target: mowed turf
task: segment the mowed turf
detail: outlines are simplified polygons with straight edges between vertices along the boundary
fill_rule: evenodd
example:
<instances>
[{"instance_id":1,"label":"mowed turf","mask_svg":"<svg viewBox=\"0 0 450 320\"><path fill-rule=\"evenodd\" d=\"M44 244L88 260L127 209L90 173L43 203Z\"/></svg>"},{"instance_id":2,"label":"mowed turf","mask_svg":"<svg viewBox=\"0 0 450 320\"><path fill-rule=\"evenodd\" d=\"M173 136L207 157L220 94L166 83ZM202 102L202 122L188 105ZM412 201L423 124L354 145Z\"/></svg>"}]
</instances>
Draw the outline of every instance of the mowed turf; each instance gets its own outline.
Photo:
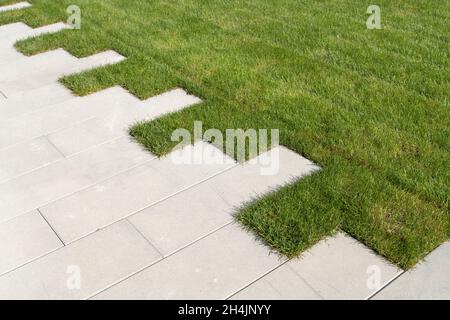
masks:
<instances>
[{"instance_id":1,"label":"mowed turf","mask_svg":"<svg viewBox=\"0 0 450 320\"><path fill-rule=\"evenodd\" d=\"M251 128L280 129L280 143L320 165L320 172L248 205L239 211L237 218L267 243L289 257L295 256L332 232L342 229L403 268L409 268L433 249L450 237L449 195L450 191L450 28L450 1L434 0L378 0L382 15L382 30L366 29L367 7L374 1L338 0L251 0L247 1L189 0L158 1L130 0L33 0L33 8L0 14L0 24L22 21L34 27L67 19L66 7L75 3L82 8L82 29L65 31L20 42L16 48L29 55L61 47L80 57L111 48L129 58L119 64L67 77L61 81L78 94L85 95L113 85L121 85L143 99L176 87L181 87L203 99L204 103L149 123L138 124L130 130L133 136L155 154L162 155L171 151L175 144L170 138L176 128L193 129L194 121L203 121L204 129ZM19 1L0 0L0 5Z\"/></svg>"}]
</instances>

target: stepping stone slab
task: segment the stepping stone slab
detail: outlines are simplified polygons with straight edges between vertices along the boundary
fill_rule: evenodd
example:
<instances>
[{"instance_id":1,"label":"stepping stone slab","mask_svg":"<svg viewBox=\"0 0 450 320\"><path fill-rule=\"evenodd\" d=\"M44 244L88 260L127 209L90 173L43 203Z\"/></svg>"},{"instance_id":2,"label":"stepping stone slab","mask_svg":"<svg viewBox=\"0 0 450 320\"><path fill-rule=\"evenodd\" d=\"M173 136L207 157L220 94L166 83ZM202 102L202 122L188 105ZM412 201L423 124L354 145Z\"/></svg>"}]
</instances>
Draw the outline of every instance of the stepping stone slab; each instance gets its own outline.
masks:
<instances>
[{"instance_id":1,"label":"stepping stone slab","mask_svg":"<svg viewBox=\"0 0 450 320\"><path fill-rule=\"evenodd\" d=\"M74 98L74 95L65 87L59 84L53 84L29 91L21 95L18 95L0 102L0 119L5 120L23 115L32 113L37 111Z\"/></svg>"},{"instance_id":2,"label":"stepping stone slab","mask_svg":"<svg viewBox=\"0 0 450 320\"><path fill-rule=\"evenodd\" d=\"M72 56L61 48L56 50L40 54L26 59L27 63L25 63L21 60L0 67L5 69L4 75L0 75L0 90L8 97L41 87L56 82L62 76L71 74L106 65L114 64L124 60L124 57L113 51L102 52L89 57L79 59Z\"/></svg>"},{"instance_id":3,"label":"stepping stone slab","mask_svg":"<svg viewBox=\"0 0 450 320\"><path fill-rule=\"evenodd\" d=\"M240 300L255 299L271 300L284 299L366 299L377 290L372 284L370 277L373 267L380 271L380 286L382 286L403 271L389 263L369 249L349 236L340 233L321 242L306 252L298 259L291 260L282 266L233 296L232 299Z\"/></svg>"},{"instance_id":4,"label":"stepping stone slab","mask_svg":"<svg viewBox=\"0 0 450 320\"><path fill-rule=\"evenodd\" d=\"M226 174L218 176L215 182L212 186L219 195L232 206L240 206L245 202L249 201L256 197L269 192L277 188L293 182L311 174L321 169L309 160L290 150L282 146L279 146L257 158L257 164L253 165L247 163L233 170ZM278 171L271 175L262 175L263 170L271 166L278 167Z\"/></svg>"},{"instance_id":5,"label":"stepping stone slab","mask_svg":"<svg viewBox=\"0 0 450 320\"><path fill-rule=\"evenodd\" d=\"M199 99L188 95L182 90L178 89L144 102L133 97L124 90L120 90L121 97L114 96L114 90L109 90L113 95L108 104L101 103L101 109L111 108L111 113L105 112L118 120L113 122L120 124L120 130L118 130L119 125L114 124L110 131L106 128L101 126L93 127L92 122L88 120L48 136L25 141L0 150L0 183L4 181L50 163L65 156L70 156L100 144L122 137L128 136L123 118L128 119L124 116L129 108L131 115L135 114L135 120L140 120L158 117L165 113L183 108L200 101ZM12 141L4 142L6 144L24 140L29 137L36 136L58 128L78 119L77 116L102 114L95 102L95 106L76 105L76 108L66 108L59 106L45 110L40 109L34 113L28 113L22 117L2 121L6 124L0 132L15 128L13 137L9 137ZM14 113L14 108L19 104L19 109L25 110L19 102L25 99L12 99L14 103L5 105L11 108L4 108ZM67 91L59 90L61 98L67 97ZM129 116L128 125L132 123L130 114ZM2 136L8 140L7 132ZM52 86L43 91L48 93ZM37 109L40 104L31 106ZM83 98L76 101L88 101ZM0 103L0 115L3 110ZM99 122L98 118L92 119ZM73 101L67 105L73 105Z\"/></svg>"},{"instance_id":6,"label":"stepping stone slab","mask_svg":"<svg viewBox=\"0 0 450 320\"><path fill-rule=\"evenodd\" d=\"M0 224L0 275L5 273L43 255L62 247L63 245L56 235L42 217L37 210Z\"/></svg>"},{"instance_id":7,"label":"stepping stone slab","mask_svg":"<svg viewBox=\"0 0 450 320\"><path fill-rule=\"evenodd\" d=\"M79 123L107 113L109 109L123 108L133 103L136 99L122 89L115 87L84 97L76 97L58 104L16 117L0 120L0 149L59 131Z\"/></svg>"},{"instance_id":8,"label":"stepping stone slab","mask_svg":"<svg viewBox=\"0 0 450 320\"><path fill-rule=\"evenodd\" d=\"M117 104L110 106L109 110L102 115L79 123L67 129L49 135L50 141L67 156L73 154L77 153L91 147L122 136L128 136L129 127L138 121L151 120L171 112L175 112L201 102L201 100L193 96L189 95L183 90L176 89L144 101L137 99L126 104ZM129 94L124 90L123 94Z\"/></svg>"},{"instance_id":9,"label":"stepping stone slab","mask_svg":"<svg viewBox=\"0 0 450 320\"><path fill-rule=\"evenodd\" d=\"M179 194L148 208L129 218L130 222L166 257L224 226L228 224L233 220L231 214L230 205L225 202L212 188L208 181Z\"/></svg>"},{"instance_id":10,"label":"stepping stone slab","mask_svg":"<svg viewBox=\"0 0 450 320\"><path fill-rule=\"evenodd\" d=\"M155 158L142 150L140 146L130 142L128 138L122 138L68 158L61 160L40 169L0 184L0 222L13 218L96 184L111 177Z\"/></svg>"},{"instance_id":11,"label":"stepping stone slab","mask_svg":"<svg viewBox=\"0 0 450 320\"><path fill-rule=\"evenodd\" d=\"M155 159L141 166L118 175L106 181L39 208L43 214L64 242L69 243L110 224L129 216L163 200L231 167L231 164L193 165L174 165L169 156L161 159ZM194 146L189 146L185 148L199 148L203 144L203 148L209 148L218 155L223 155L218 149L200 141ZM168 170L160 170L163 165Z\"/></svg>"},{"instance_id":12,"label":"stepping stone slab","mask_svg":"<svg viewBox=\"0 0 450 320\"><path fill-rule=\"evenodd\" d=\"M0 60L2 64L6 62L10 63L17 60L21 60L27 59L27 57L15 49L14 44L18 41L24 39L41 35L49 33L55 33L70 27L63 23L56 23L51 25L45 26L39 28L33 29L22 23L15 23L7 25L3 26L0 26Z\"/></svg>"},{"instance_id":13,"label":"stepping stone slab","mask_svg":"<svg viewBox=\"0 0 450 320\"><path fill-rule=\"evenodd\" d=\"M428 255L423 262L419 263L415 268L403 274L397 279L390 284L373 298L377 300L437 300L450 300L450 242L447 242Z\"/></svg>"},{"instance_id":14,"label":"stepping stone slab","mask_svg":"<svg viewBox=\"0 0 450 320\"><path fill-rule=\"evenodd\" d=\"M35 78L42 74L55 73L65 67L67 69L79 60L63 49L57 49L55 50L46 52L29 57L13 62L2 62L0 65L2 72L0 75L0 83L11 81L24 78Z\"/></svg>"},{"instance_id":15,"label":"stepping stone slab","mask_svg":"<svg viewBox=\"0 0 450 320\"><path fill-rule=\"evenodd\" d=\"M70 29L70 26L62 22L60 22L35 28L34 29L23 23L19 22L6 25L0 26L0 36L2 36L0 39L0 46L5 49L8 45L13 50L15 42L29 38L47 34L50 33L55 33L61 31L65 29Z\"/></svg>"},{"instance_id":16,"label":"stepping stone slab","mask_svg":"<svg viewBox=\"0 0 450 320\"><path fill-rule=\"evenodd\" d=\"M280 265L284 261L275 254L270 254L266 247L257 243L252 236L235 224L230 224L222 229L148 268L134 275L94 297L96 299L224 299Z\"/></svg>"},{"instance_id":17,"label":"stepping stone slab","mask_svg":"<svg viewBox=\"0 0 450 320\"><path fill-rule=\"evenodd\" d=\"M63 158L63 155L44 137L30 141L4 149L0 149L0 183L32 171L45 166Z\"/></svg>"},{"instance_id":18,"label":"stepping stone slab","mask_svg":"<svg viewBox=\"0 0 450 320\"><path fill-rule=\"evenodd\" d=\"M29 27L29 26L22 22L16 22L18 23L13 23L0 26L0 45L1 45L7 41L5 41L6 39L9 41L9 38L13 38L24 34L33 29ZM10 44L9 42L7 43Z\"/></svg>"},{"instance_id":19,"label":"stepping stone slab","mask_svg":"<svg viewBox=\"0 0 450 320\"><path fill-rule=\"evenodd\" d=\"M297 155L289 161L285 161L294 155L286 148L280 147L279 155L282 163L286 164L280 174L272 177L260 176L261 165L247 163L243 165L237 165L186 191L176 195L154 206L148 208L128 218L146 238L152 243L166 256L203 237L232 221L236 206L242 205L245 201L249 201L256 195L260 195L272 191L278 187L289 183L294 178L302 177L313 172L312 168L316 168L312 163ZM229 197L230 203L224 195L228 193L233 193L233 197ZM159 170L166 170L170 171L170 167ZM284 174L289 171L292 175Z\"/></svg>"},{"instance_id":20,"label":"stepping stone slab","mask_svg":"<svg viewBox=\"0 0 450 320\"><path fill-rule=\"evenodd\" d=\"M4 6L0 6L0 12L4 12L9 11L23 9L29 7L31 7L31 4L27 2L20 2L10 5Z\"/></svg>"},{"instance_id":21,"label":"stepping stone slab","mask_svg":"<svg viewBox=\"0 0 450 320\"><path fill-rule=\"evenodd\" d=\"M156 250L127 222L123 221L108 228L100 231L71 245L62 248L9 273L0 277L0 299L85 299L122 279L158 261L160 257ZM79 286L71 280L79 275Z\"/></svg>"}]
</instances>

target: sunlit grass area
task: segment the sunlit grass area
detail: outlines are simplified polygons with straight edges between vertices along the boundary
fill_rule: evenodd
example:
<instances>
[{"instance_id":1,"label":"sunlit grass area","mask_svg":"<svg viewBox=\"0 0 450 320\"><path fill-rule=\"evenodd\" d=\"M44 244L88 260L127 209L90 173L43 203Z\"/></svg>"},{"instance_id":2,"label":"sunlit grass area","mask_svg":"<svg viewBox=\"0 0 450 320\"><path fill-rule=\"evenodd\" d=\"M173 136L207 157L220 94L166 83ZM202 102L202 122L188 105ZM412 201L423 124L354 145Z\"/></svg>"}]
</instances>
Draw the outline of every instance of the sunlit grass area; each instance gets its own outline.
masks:
<instances>
[{"instance_id":1,"label":"sunlit grass area","mask_svg":"<svg viewBox=\"0 0 450 320\"><path fill-rule=\"evenodd\" d=\"M382 10L382 30L367 30L367 8L373 1L341 0L253 0L248 1L190 0L155 1L133 0L33 0L31 8L0 14L0 24L22 21L34 27L67 20L66 8L73 3L82 9L82 28L19 42L16 48L28 55L62 47L81 58L110 48L129 58L122 63L67 77L61 81L79 95L85 95L118 84L141 98L147 98L178 86L203 99L204 103L149 123L137 124L130 133L154 154L165 155L175 146L169 137L176 128L192 129L194 121L202 121L204 129L251 128L280 129L280 143L320 165L322 170L316 174L248 205L239 212L238 219L267 243L289 257L295 256L335 230L342 229L401 267L410 267L450 236L449 196L450 192L450 1L422 0L376 1ZM0 0L1 5L19 1Z\"/></svg>"}]
</instances>

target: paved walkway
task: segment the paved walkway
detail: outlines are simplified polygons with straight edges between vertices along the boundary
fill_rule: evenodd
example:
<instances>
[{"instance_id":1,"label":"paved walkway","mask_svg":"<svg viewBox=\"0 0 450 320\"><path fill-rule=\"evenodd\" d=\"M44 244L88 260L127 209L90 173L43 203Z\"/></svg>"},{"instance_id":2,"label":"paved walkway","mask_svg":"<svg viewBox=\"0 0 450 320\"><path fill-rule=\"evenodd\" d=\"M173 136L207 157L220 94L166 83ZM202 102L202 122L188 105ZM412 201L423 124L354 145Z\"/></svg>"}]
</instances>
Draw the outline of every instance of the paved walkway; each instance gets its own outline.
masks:
<instances>
[{"instance_id":1,"label":"paved walkway","mask_svg":"<svg viewBox=\"0 0 450 320\"><path fill-rule=\"evenodd\" d=\"M271 251L233 221L234 208L255 197L317 171L318 167L306 159L283 147L278 147L280 171L274 176L261 176L261 164L238 165L209 144L201 142L186 148L183 152L203 152L220 161L199 165L174 163L171 155L158 159L131 140L126 129L136 121L152 119L202 102L180 89L175 89L144 101L139 100L122 88L115 87L84 97L76 97L57 82L59 77L108 64L118 63L125 58L111 51L79 59L61 49L26 58L14 49L13 44L19 39L50 32L57 32L66 27L61 23L33 30L20 22L0 27L0 299L275 299L364 299L370 297L402 272L347 235L340 233L316 245L299 259L288 261Z\"/></svg>"},{"instance_id":2,"label":"paved walkway","mask_svg":"<svg viewBox=\"0 0 450 320\"><path fill-rule=\"evenodd\" d=\"M373 297L378 300L397 299L430 300L437 299L443 299L450 300L450 242L447 242L431 253L426 259L411 270L403 274L397 279Z\"/></svg>"}]
</instances>

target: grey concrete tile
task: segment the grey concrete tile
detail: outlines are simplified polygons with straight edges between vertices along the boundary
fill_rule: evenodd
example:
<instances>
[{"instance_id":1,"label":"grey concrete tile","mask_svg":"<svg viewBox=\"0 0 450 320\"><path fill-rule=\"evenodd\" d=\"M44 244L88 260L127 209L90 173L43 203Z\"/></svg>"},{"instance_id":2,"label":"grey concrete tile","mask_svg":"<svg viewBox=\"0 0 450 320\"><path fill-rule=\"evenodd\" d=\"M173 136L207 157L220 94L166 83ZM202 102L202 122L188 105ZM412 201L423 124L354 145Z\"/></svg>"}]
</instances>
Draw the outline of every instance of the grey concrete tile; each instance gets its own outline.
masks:
<instances>
[{"instance_id":1,"label":"grey concrete tile","mask_svg":"<svg viewBox=\"0 0 450 320\"><path fill-rule=\"evenodd\" d=\"M335 236L322 241L306 252L299 259L291 260L287 264L303 281L319 295L326 299L366 299L402 271L354 239L342 233L340 233Z\"/></svg>"},{"instance_id":2,"label":"grey concrete tile","mask_svg":"<svg viewBox=\"0 0 450 320\"><path fill-rule=\"evenodd\" d=\"M109 227L79 241L47 255L7 274L0 277L0 299L85 299L108 286L136 272L160 259L159 255L156 251L129 223L124 221Z\"/></svg>"},{"instance_id":3,"label":"grey concrete tile","mask_svg":"<svg viewBox=\"0 0 450 320\"><path fill-rule=\"evenodd\" d=\"M198 183L202 180L209 178L219 173L232 167L236 166L236 162L232 159L225 155L218 149L210 144L200 141L192 145L188 145L179 150L174 151L157 161L150 162L150 165L157 170L163 173L171 179L180 183L187 187L194 183ZM178 156L179 154L188 155L188 161L179 162ZM204 158L201 162L196 162L195 157L199 156ZM198 177L202 177L202 179L198 181ZM203 161L207 158L208 161Z\"/></svg>"},{"instance_id":4,"label":"grey concrete tile","mask_svg":"<svg viewBox=\"0 0 450 320\"><path fill-rule=\"evenodd\" d=\"M154 265L97 295L94 299L223 299L247 285L278 266L282 261L276 254L269 254L267 248L257 243L252 236L235 225L231 224Z\"/></svg>"},{"instance_id":5,"label":"grey concrete tile","mask_svg":"<svg viewBox=\"0 0 450 320\"><path fill-rule=\"evenodd\" d=\"M167 171L162 170L155 163L170 162L170 156L160 159L155 159L142 166L116 176L111 179L48 205L41 208L42 213L58 233L65 243L73 241L100 228L131 215L156 203L204 179L213 174L223 171L228 166L220 165L206 165L201 168L191 169L184 167L186 173L181 179L177 176L178 172L173 166L166 165ZM194 147L199 147L202 143L198 143Z\"/></svg>"},{"instance_id":6,"label":"grey concrete tile","mask_svg":"<svg viewBox=\"0 0 450 320\"><path fill-rule=\"evenodd\" d=\"M17 35L21 35L33 29L31 28L24 23L22 22L16 22L18 23L13 23L0 26L0 43L2 43L6 40L3 39L7 39L11 37L16 37Z\"/></svg>"},{"instance_id":7,"label":"grey concrete tile","mask_svg":"<svg viewBox=\"0 0 450 320\"><path fill-rule=\"evenodd\" d=\"M65 243L69 243L114 222L119 220L151 203L158 201L178 189L176 184L160 173L146 165L144 165L118 175L109 180L42 207L40 210Z\"/></svg>"},{"instance_id":8,"label":"grey concrete tile","mask_svg":"<svg viewBox=\"0 0 450 320\"><path fill-rule=\"evenodd\" d=\"M4 6L0 6L0 12L4 12L9 11L23 9L31 6L31 4L30 3L23 1L25 2L20 2L13 4Z\"/></svg>"},{"instance_id":9,"label":"grey concrete tile","mask_svg":"<svg viewBox=\"0 0 450 320\"><path fill-rule=\"evenodd\" d=\"M0 183L44 166L63 158L62 154L44 137L42 137L4 149L0 149Z\"/></svg>"},{"instance_id":10,"label":"grey concrete tile","mask_svg":"<svg viewBox=\"0 0 450 320\"><path fill-rule=\"evenodd\" d=\"M128 138L122 138L54 163L48 166L0 184L0 221L4 221L25 213L57 200L107 179L119 173L150 160L152 156L142 150L140 146L129 142Z\"/></svg>"},{"instance_id":11,"label":"grey concrete tile","mask_svg":"<svg viewBox=\"0 0 450 320\"><path fill-rule=\"evenodd\" d=\"M118 105L126 106L133 102L136 98L130 95L122 89L115 87L84 97L76 97L40 110L30 113L25 114L12 118L0 120L0 149L45 135L47 135L70 127L86 120L91 119L108 112L108 108L114 108Z\"/></svg>"},{"instance_id":12,"label":"grey concrete tile","mask_svg":"<svg viewBox=\"0 0 450 320\"><path fill-rule=\"evenodd\" d=\"M4 120L35 112L42 109L50 107L54 105L71 99L75 97L69 90L60 84L51 84L28 92L18 96L12 97L6 100L0 101L0 119Z\"/></svg>"},{"instance_id":13,"label":"grey concrete tile","mask_svg":"<svg viewBox=\"0 0 450 320\"><path fill-rule=\"evenodd\" d=\"M130 217L129 220L140 231L165 257L214 231L233 220L229 213L230 206L205 182L195 187L172 197L160 203L150 207Z\"/></svg>"},{"instance_id":14,"label":"grey concrete tile","mask_svg":"<svg viewBox=\"0 0 450 320\"><path fill-rule=\"evenodd\" d=\"M276 299L365 299L402 271L392 265L357 241L341 232L335 236L322 241L307 251L298 259L294 259L267 275L233 296L232 299L243 300Z\"/></svg>"},{"instance_id":15,"label":"grey concrete tile","mask_svg":"<svg viewBox=\"0 0 450 320\"><path fill-rule=\"evenodd\" d=\"M230 300L321 300L323 298L290 268L285 265L283 265L246 288L231 297Z\"/></svg>"},{"instance_id":16,"label":"grey concrete tile","mask_svg":"<svg viewBox=\"0 0 450 320\"><path fill-rule=\"evenodd\" d=\"M52 33L58 32L69 27L69 26L63 23L57 23L33 29L29 27L23 23L15 23L3 26L0 26L0 61L3 63L8 62L10 63L16 60L26 59L27 57L15 49L14 45L17 41L31 37L38 36L43 34Z\"/></svg>"},{"instance_id":17,"label":"grey concrete tile","mask_svg":"<svg viewBox=\"0 0 450 320\"><path fill-rule=\"evenodd\" d=\"M146 101L141 101L136 99L135 103L121 104L117 104L110 107L108 111L96 118L90 119L75 125L65 130L60 131L50 135L49 138L55 146L66 155L70 155L81 151L96 145L121 136L128 135L129 127L138 121L151 120L170 112L175 112L200 102L198 98L189 95L181 89L176 89L155 97L151 98Z\"/></svg>"},{"instance_id":18,"label":"grey concrete tile","mask_svg":"<svg viewBox=\"0 0 450 320\"><path fill-rule=\"evenodd\" d=\"M212 186L228 203L234 206L239 206L253 198L272 191L280 187L318 171L320 168L310 161L286 148L279 146L272 151L259 156L254 164L249 162L239 166L228 173L220 176ZM275 169L271 175L262 175L262 169L272 167Z\"/></svg>"},{"instance_id":19,"label":"grey concrete tile","mask_svg":"<svg viewBox=\"0 0 450 320\"><path fill-rule=\"evenodd\" d=\"M56 33L65 29L70 29L71 27L65 23L61 22L51 24L35 28L30 28L23 32L17 32L11 35L0 40L0 46L4 43L8 42L12 44L17 41L23 40L32 37L34 37L46 34Z\"/></svg>"},{"instance_id":20,"label":"grey concrete tile","mask_svg":"<svg viewBox=\"0 0 450 320\"><path fill-rule=\"evenodd\" d=\"M77 62L77 58L76 58L63 49L54 50L23 58L23 59L11 62L7 61L0 63L0 67L2 71L0 75L0 87L7 84L10 81L25 78L29 78L31 79L37 77L63 69L68 69L69 67Z\"/></svg>"},{"instance_id":21,"label":"grey concrete tile","mask_svg":"<svg viewBox=\"0 0 450 320\"><path fill-rule=\"evenodd\" d=\"M128 134L127 128L117 121L111 121L109 122L103 119L96 118L92 118L76 124L70 127L48 135L48 138L66 157L83 151L89 148Z\"/></svg>"},{"instance_id":22,"label":"grey concrete tile","mask_svg":"<svg viewBox=\"0 0 450 320\"><path fill-rule=\"evenodd\" d=\"M65 52L61 48L53 51L26 58L27 64L22 60L13 62L4 66L0 65L0 68L5 69L4 75L0 76L0 89L9 97L53 83L63 76L110 64L114 64L124 60L125 58L113 51L102 52L89 57L78 59Z\"/></svg>"},{"instance_id":23,"label":"grey concrete tile","mask_svg":"<svg viewBox=\"0 0 450 320\"><path fill-rule=\"evenodd\" d=\"M289 163L292 170L292 176L285 174L279 174L269 177L260 175L262 163L249 164L236 166L234 161L229 162L233 168L211 178L187 191L173 197L153 207L147 209L133 216L129 219L165 256L206 235L216 229L231 221L236 206L242 205L245 201L249 201L257 191L263 193L290 182L293 177L299 178L311 172L309 166L304 166L305 162L303 158L297 155L295 157L289 152L282 151L279 155L279 162L284 163ZM188 164L176 164L168 162L153 162L152 165L162 172L173 172L178 180L183 179L196 169L190 169ZM193 164L193 168L201 169L202 165ZM211 148L217 151L213 146L205 144L205 147ZM163 227L168 225L172 228ZM230 199L234 201L224 201Z\"/></svg>"},{"instance_id":24,"label":"grey concrete tile","mask_svg":"<svg viewBox=\"0 0 450 320\"><path fill-rule=\"evenodd\" d=\"M0 223L0 274L3 274L28 262L45 254L55 250L63 246L63 245L56 235L42 217L37 211L34 211L4 223Z\"/></svg>"},{"instance_id":25,"label":"grey concrete tile","mask_svg":"<svg viewBox=\"0 0 450 320\"><path fill-rule=\"evenodd\" d=\"M373 298L377 300L436 300L450 300L450 241L439 247L427 256L424 261L420 263L411 270L403 274L397 279L390 284Z\"/></svg>"}]
</instances>

